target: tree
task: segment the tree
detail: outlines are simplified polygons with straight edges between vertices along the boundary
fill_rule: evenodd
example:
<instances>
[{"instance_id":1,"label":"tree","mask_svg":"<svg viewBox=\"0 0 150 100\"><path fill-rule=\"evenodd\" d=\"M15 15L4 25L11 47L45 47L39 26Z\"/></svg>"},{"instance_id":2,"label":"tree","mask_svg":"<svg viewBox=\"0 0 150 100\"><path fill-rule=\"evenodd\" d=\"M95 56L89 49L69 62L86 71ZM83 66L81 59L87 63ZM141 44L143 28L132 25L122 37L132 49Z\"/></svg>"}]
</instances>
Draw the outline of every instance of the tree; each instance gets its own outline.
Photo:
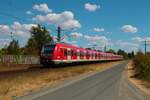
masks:
<instances>
[{"instance_id":1,"label":"tree","mask_svg":"<svg viewBox=\"0 0 150 100\"><path fill-rule=\"evenodd\" d=\"M127 58L128 57L127 53L123 50L119 49L117 52L118 55L123 55L124 58Z\"/></svg>"},{"instance_id":2,"label":"tree","mask_svg":"<svg viewBox=\"0 0 150 100\"><path fill-rule=\"evenodd\" d=\"M115 50L111 49L110 49L106 52L111 53L112 53L116 54Z\"/></svg>"},{"instance_id":3,"label":"tree","mask_svg":"<svg viewBox=\"0 0 150 100\"><path fill-rule=\"evenodd\" d=\"M9 44L7 48L6 49L7 54L14 55L20 54L20 48L18 40L14 40L14 38Z\"/></svg>"},{"instance_id":4,"label":"tree","mask_svg":"<svg viewBox=\"0 0 150 100\"><path fill-rule=\"evenodd\" d=\"M39 55L43 45L52 41L52 37L50 35L48 31L45 27L43 27L40 25L39 25L35 27L32 27L31 32L30 30L31 34L31 38L29 39L25 48L25 54L30 54Z\"/></svg>"},{"instance_id":5,"label":"tree","mask_svg":"<svg viewBox=\"0 0 150 100\"><path fill-rule=\"evenodd\" d=\"M6 48L2 48L0 51L0 55L3 55L7 53Z\"/></svg>"},{"instance_id":6,"label":"tree","mask_svg":"<svg viewBox=\"0 0 150 100\"><path fill-rule=\"evenodd\" d=\"M7 54L7 47L9 46L5 45L4 46L4 47L0 49L0 55L4 55Z\"/></svg>"}]
</instances>

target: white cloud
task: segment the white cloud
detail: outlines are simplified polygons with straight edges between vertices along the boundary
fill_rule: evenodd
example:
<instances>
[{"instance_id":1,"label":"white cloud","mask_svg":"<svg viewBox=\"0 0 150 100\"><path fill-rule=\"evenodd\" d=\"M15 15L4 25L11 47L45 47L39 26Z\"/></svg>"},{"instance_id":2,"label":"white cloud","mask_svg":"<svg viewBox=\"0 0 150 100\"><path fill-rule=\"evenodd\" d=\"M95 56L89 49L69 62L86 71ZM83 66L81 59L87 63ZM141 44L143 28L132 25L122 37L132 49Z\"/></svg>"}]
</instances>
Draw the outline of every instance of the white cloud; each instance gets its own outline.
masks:
<instances>
[{"instance_id":1,"label":"white cloud","mask_svg":"<svg viewBox=\"0 0 150 100\"><path fill-rule=\"evenodd\" d=\"M14 22L11 26L12 31L15 35L23 37L25 37L29 38L30 36L30 31L33 26L38 26L34 24L22 24L18 22Z\"/></svg>"},{"instance_id":2,"label":"white cloud","mask_svg":"<svg viewBox=\"0 0 150 100\"><path fill-rule=\"evenodd\" d=\"M17 30L19 30L30 31L31 27L36 26L38 25L34 24L22 24L18 22L15 22L11 25L12 29Z\"/></svg>"},{"instance_id":3,"label":"white cloud","mask_svg":"<svg viewBox=\"0 0 150 100\"><path fill-rule=\"evenodd\" d=\"M135 42L141 43L145 41L146 39L146 41L150 41L150 37L140 38L142 37L134 37L131 39Z\"/></svg>"},{"instance_id":4,"label":"white cloud","mask_svg":"<svg viewBox=\"0 0 150 100\"><path fill-rule=\"evenodd\" d=\"M94 36L85 35L84 38L88 41L93 44L97 44L99 46L104 47L106 45L111 44L109 43L109 39L108 39L104 36L96 36L98 35Z\"/></svg>"},{"instance_id":5,"label":"white cloud","mask_svg":"<svg viewBox=\"0 0 150 100\"><path fill-rule=\"evenodd\" d=\"M116 46L117 46L122 49L127 51L128 52L134 51L137 52L138 50L139 44L134 43L130 42L126 42L121 40L118 40L116 44Z\"/></svg>"},{"instance_id":6,"label":"white cloud","mask_svg":"<svg viewBox=\"0 0 150 100\"><path fill-rule=\"evenodd\" d=\"M84 35L82 33L74 32L70 34L71 37L76 38L80 38Z\"/></svg>"},{"instance_id":7,"label":"white cloud","mask_svg":"<svg viewBox=\"0 0 150 100\"><path fill-rule=\"evenodd\" d=\"M89 3L86 3L84 6L86 10L91 11L91 12L95 11L100 8L100 5L93 4Z\"/></svg>"},{"instance_id":8,"label":"white cloud","mask_svg":"<svg viewBox=\"0 0 150 100\"><path fill-rule=\"evenodd\" d=\"M140 42L144 40L140 37L135 37L131 39L135 42Z\"/></svg>"},{"instance_id":9,"label":"white cloud","mask_svg":"<svg viewBox=\"0 0 150 100\"><path fill-rule=\"evenodd\" d=\"M145 37L146 42L147 41L150 41L150 37Z\"/></svg>"},{"instance_id":10,"label":"white cloud","mask_svg":"<svg viewBox=\"0 0 150 100\"><path fill-rule=\"evenodd\" d=\"M0 39L0 47L2 47L7 46L10 42L12 40L4 38L2 39Z\"/></svg>"},{"instance_id":11,"label":"white cloud","mask_svg":"<svg viewBox=\"0 0 150 100\"><path fill-rule=\"evenodd\" d=\"M36 4L34 5L33 8L34 9L41 12L47 13L52 12L52 9L49 9L48 5L45 3L41 4L38 4L40 5Z\"/></svg>"},{"instance_id":12,"label":"white cloud","mask_svg":"<svg viewBox=\"0 0 150 100\"><path fill-rule=\"evenodd\" d=\"M54 13L50 13L45 16L41 15L38 15L33 18L33 20L38 21L36 22L46 23L51 25L52 24L59 26L65 29L67 29L80 28L81 26L81 25L78 20L75 20L74 18L74 14L70 11L65 11L63 12L58 14Z\"/></svg>"},{"instance_id":13,"label":"white cloud","mask_svg":"<svg viewBox=\"0 0 150 100\"><path fill-rule=\"evenodd\" d=\"M112 32L106 32L106 34L112 34Z\"/></svg>"},{"instance_id":14,"label":"white cloud","mask_svg":"<svg viewBox=\"0 0 150 100\"><path fill-rule=\"evenodd\" d=\"M74 46L78 46L77 43L77 41L73 40L74 41L68 39L70 38L66 37L66 38L62 39L62 42L68 43L74 45Z\"/></svg>"},{"instance_id":15,"label":"white cloud","mask_svg":"<svg viewBox=\"0 0 150 100\"><path fill-rule=\"evenodd\" d=\"M131 25L126 25L122 26L121 30L124 32L129 33L134 33L138 32L138 29L135 27Z\"/></svg>"},{"instance_id":16,"label":"white cloud","mask_svg":"<svg viewBox=\"0 0 150 100\"><path fill-rule=\"evenodd\" d=\"M102 40L107 41L108 39L104 36L92 36L87 35L83 36L86 37L84 38L90 41L98 41Z\"/></svg>"},{"instance_id":17,"label":"white cloud","mask_svg":"<svg viewBox=\"0 0 150 100\"><path fill-rule=\"evenodd\" d=\"M93 29L95 32L103 32L104 30L104 28L100 28L96 27Z\"/></svg>"},{"instance_id":18,"label":"white cloud","mask_svg":"<svg viewBox=\"0 0 150 100\"><path fill-rule=\"evenodd\" d=\"M10 33L10 27L6 25L0 25L0 33L10 34L8 33Z\"/></svg>"},{"instance_id":19,"label":"white cloud","mask_svg":"<svg viewBox=\"0 0 150 100\"><path fill-rule=\"evenodd\" d=\"M32 26L37 26L34 24L22 24L18 22L15 22L11 25L0 25L0 34L6 35L10 35L10 32L14 33L12 34L17 36L29 38L30 36L30 32L29 32Z\"/></svg>"},{"instance_id":20,"label":"white cloud","mask_svg":"<svg viewBox=\"0 0 150 100\"><path fill-rule=\"evenodd\" d=\"M34 14L30 11L26 11L26 14L31 15L32 15Z\"/></svg>"}]
</instances>

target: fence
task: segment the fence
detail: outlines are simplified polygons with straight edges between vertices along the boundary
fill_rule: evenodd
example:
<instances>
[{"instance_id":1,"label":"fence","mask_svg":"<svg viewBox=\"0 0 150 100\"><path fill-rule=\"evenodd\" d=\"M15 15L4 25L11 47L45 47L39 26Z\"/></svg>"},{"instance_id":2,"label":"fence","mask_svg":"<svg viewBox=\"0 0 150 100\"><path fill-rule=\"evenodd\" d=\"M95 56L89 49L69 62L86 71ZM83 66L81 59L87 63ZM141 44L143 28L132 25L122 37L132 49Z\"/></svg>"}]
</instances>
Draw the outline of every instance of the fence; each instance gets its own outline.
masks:
<instances>
[{"instance_id":1,"label":"fence","mask_svg":"<svg viewBox=\"0 0 150 100\"><path fill-rule=\"evenodd\" d=\"M22 55L4 55L0 56L0 63L3 64L40 64L40 57L38 56L26 55L28 56Z\"/></svg>"}]
</instances>

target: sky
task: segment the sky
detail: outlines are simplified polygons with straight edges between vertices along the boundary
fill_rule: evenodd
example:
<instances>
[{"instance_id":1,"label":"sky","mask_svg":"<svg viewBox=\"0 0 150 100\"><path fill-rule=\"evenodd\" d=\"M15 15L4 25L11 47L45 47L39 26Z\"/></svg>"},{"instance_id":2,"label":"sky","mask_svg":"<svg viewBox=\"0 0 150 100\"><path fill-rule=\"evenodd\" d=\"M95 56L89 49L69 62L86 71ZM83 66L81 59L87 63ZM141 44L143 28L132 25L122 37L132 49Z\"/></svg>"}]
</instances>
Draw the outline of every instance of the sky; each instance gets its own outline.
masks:
<instances>
[{"instance_id":1,"label":"sky","mask_svg":"<svg viewBox=\"0 0 150 100\"><path fill-rule=\"evenodd\" d=\"M62 41L75 45L83 47L94 47L98 49L103 50L105 45L108 49L113 49L115 50L122 49L128 52L135 51L144 50L144 46L142 45L144 40L150 41L150 14L149 12L150 8L149 3L150 5L150 0L3 0L0 4L0 48L4 47L4 46L8 45L11 40L11 31L13 34L13 38L19 41L20 45L22 46L26 45L27 41L30 37L30 32L31 27L40 24L46 27L49 31L52 36L56 39L57 33L57 26L61 27L63 31L61 31ZM147 50L150 50L150 46L148 46Z\"/></svg>"}]
</instances>

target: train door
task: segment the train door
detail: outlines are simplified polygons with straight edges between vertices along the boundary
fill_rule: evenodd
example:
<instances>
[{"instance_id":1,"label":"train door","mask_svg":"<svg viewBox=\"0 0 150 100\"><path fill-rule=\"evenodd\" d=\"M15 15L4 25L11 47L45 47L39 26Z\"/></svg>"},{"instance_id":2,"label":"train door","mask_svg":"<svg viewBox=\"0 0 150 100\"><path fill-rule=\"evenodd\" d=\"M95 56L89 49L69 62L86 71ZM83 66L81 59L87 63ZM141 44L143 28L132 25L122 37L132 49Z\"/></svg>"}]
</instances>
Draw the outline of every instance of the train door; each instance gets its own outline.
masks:
<instances>
[{"instance_id":1,"label":"train door","mask_svg":"<svg viewBox=\"0 0 150 100\"><path fill-rule=\"evenodd\" d=\"M80 61L80 51L81 50L77 49L77 60Z\"/></svg>"},{"instance_id":2,"label":"train door","mask_svg":"<svg viewBox=\"0 0 150 100\"><path fill-rule=\"evenodd\" d=\"M62 61L64 58L64 52L63 48L60 48L60 60Z\"/></svg>"},{"instance_id":3,"label":"train door","mask_svg":"<svg viewBox=\"0 0 150 100\"><path fill-rule=\"evenodd\" d=\"M71 49L69 48L67 49L68 53L68 57L67 58L68 62L71 62Z\"/></svg>"},{"instance_id":4,"label":"train door","mask_svg":"<svg viewBox=\"0 0 150 100\"><path fill-rule=\"evenodd\" d=\"M68 52L66 48L64 48L64 53L63 60L68 60Z\"/></svg>"},{"instance_id":5,"label":"train door","mask_svg":"<svg viewBox=\"0 0 150 100\"><path fill-rule=\"evenodd\" d=\"M71 49L71 58L73 61L74 57L74 51L75 50Z\"/></svg>"}]
</instances>

